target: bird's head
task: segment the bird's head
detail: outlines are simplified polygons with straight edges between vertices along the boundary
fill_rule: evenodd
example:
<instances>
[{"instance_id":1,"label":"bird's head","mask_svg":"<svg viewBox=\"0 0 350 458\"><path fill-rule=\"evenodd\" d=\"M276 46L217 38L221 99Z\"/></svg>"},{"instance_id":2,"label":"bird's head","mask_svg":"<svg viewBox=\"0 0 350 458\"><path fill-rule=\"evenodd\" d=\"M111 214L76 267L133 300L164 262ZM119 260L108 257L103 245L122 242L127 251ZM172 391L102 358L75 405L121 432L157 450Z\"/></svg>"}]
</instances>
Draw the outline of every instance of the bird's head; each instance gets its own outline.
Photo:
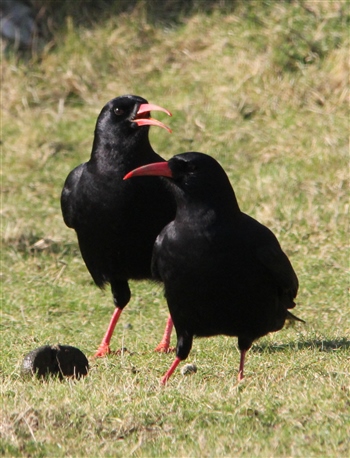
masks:
<instances>
[{"instance_id":1,"label":"bird's head","mask_svg":"<svg viewBox=\"0 0 350 458\"><path fill-rule=\"evenodd\" d=\"M175 156L167 162L162 162L145 165L135 169L127 174L123 180L138 176L160 176L168 178L172 185L173 190L178 202L182 201L212 205L215 202L223 206L225 201L233 203L238 209L238 205L230 182L222 166L212 157L203 153L193 152L186 152Z\"/></svg>"},{"instance_id":2,"label":"bird's head","mask_svg":"<svg viewBox=\"0 0 350 458\"><path fill-rule=\"evenodd\" d=\"M195 152L188 152L176 155L166 162L162 162L149 164L139 167L129 172L124 178L124 180L138 176L161 176L169 178L178 186L184 188L192 188L207 187L212 184L223 182L227 183L228 179L220 164L212 157L203 153Z\"/></svg>"},{"instance_id":3,"label":"bird's head","mask_svg":"<svg viewBox=\"0 0 350 458\"><path fill-rule=\"evenodd\" d=\"M150 117L150 111L162 111L171 116L171 113L167 110L157 105L151 104L145 99L141 97L133 95L124 95L110 100L103 108L97 120L97 128L99 132L114 131L119 131L125 134L133 134L138 127L155 125L161 127L171 132L170 128L161 122L155 119Z\"/></svg>"}]
</instances>

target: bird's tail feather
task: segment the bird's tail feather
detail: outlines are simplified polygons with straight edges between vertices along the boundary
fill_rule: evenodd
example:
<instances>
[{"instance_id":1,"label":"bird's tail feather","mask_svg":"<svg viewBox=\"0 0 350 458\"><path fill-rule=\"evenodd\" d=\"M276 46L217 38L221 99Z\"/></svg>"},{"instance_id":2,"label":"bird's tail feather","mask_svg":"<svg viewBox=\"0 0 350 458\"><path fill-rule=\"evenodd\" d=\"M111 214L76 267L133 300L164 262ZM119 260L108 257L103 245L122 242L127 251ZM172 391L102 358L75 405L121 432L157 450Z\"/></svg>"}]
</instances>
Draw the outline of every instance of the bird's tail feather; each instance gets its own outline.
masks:
<instances>
[{"instance_id":1,"label":"bird's tail feather","mask_svg":"<svg viewBox=\"0 0 350 458\"><path fill-rule=\"evenodd\" d=\"M298 322L306 323L305 321L299 318L290 312L288 310L287 313L286 320L293 321L300 321Z\"/></svg>"}]
</instances>

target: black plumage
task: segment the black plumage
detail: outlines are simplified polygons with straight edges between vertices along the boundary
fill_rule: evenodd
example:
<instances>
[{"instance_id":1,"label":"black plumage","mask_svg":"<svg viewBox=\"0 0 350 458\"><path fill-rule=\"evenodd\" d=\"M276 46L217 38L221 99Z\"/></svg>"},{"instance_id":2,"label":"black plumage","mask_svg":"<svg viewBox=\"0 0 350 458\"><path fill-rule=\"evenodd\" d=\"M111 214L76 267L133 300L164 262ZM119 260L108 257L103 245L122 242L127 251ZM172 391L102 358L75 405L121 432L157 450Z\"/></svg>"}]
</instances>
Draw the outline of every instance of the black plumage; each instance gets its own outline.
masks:
<instances>
[{"instance_id":1,"label":"black plumage","mask_svg":"<svg viewBox=\"0 0 350 458\"><path fill-rule=\"evenodd\" d=\"M150 177L144 181L123 182L124 175L133 168L149 163L164 161L153 149L148 138L150 125L157 125L171 131L164 124L150 117L150 110L159 110L171 115L168 111L158 106L150 104L142 97L127 95L110 100L103 108L97 119L91 156L89 161L78 166L69 174L65 182L61 197L61 205L63 217L67 226L75 229L83 259L95 283L102 288L105 284L110 283L116 309L105 336L95 356L102 356L110 351L109 344L114 328L122 310L129 301L131 295L128 283L128 279L151 279L151 260L152 248L156 237L165 225L174 218L175 210L175 202L169 190L159 178ZM172 326L171 319L168 324L167 339ZM162 342L161 351L167 345Z\"/></svg>"},{"instance_id":2,"label":"black plumage","mask_svg":"<svg viewBox=\"0 0 350 458\"><path fill-rule=\"evenodd\" d=\"M164 163L147 165L129 173L125 178L144 175L156 175L165 176L176 199L177 209L175 220L171 222L162 230L155 243L152 262L153 274L164 283L165 294L177 334L176 359L161 381L165 383L181 360L186 359L191 349L193 336L206 337L221 334L238 337L238 345L241 352L239 379L243 378L244 356L255 339L282 328L286 319L299 319L287 311L295 306L294 300L298 290L298 280L290 262L273 233L269 229L241 211L226 173L216 160L202 153L182 153Z\"/></svg>"}]
</instances>

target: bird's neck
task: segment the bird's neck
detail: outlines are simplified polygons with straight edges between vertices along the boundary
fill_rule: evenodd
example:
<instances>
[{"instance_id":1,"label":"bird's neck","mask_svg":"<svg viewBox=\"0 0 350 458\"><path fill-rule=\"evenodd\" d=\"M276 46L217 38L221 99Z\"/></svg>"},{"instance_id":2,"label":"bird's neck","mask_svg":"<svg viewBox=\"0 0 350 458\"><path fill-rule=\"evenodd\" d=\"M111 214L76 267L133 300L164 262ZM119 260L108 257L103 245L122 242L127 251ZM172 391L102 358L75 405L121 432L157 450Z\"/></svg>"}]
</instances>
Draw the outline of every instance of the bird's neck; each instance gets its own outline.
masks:
<instances>
[{"instance_id":1,"label":"bird's neck","mask_svg":"<svg viewBox=\"0 0 350 458\"><path fill-rule=\"evenodd\" d=\"M212 215L210 221L215 216L215 220L235 220L241 213L234 191L229 182L227 185L219 187L209 186L198 188L181 188L174 183L168 182L174 193L177 205L177 214L179 217L197 219L203 224L203 220L208 221L208 215Z\"/></svg>"},{"instance_id":2,"label":"bird's neck","mask_svg":"<svg viewBox=\"0 0 350 458\"><path fill-rule=\"evenodd\" d=\"M192 200L178 201L176 217L176 221L187 221L191 222L191 225L197 225L201 227L209 227L213 225L224 225L228 223L233 223L238 219L241 214L237 201L234 199L226 203L222 202L218 205L212 205L211 201L202 202L204 201L198 202Z\"/></svg>"},{"instance_id":3,"label":"bird's neck","mask_svg":"<svg viewBox=\"0 0 350 458\"><path fill-rule=\"evenodd\" d=\"M149 142L148 137L136 139L133 136L121 142L118 138L108 137L95 137L92 149L90 162L92 163L100 169L108 170L111 169L117 169L121 171L125 170L125 173L133 168L144 164L140 164L140 160L146 163L151 160L152 156L156 154L153 150Z\"/></svg>"}]
</instances>

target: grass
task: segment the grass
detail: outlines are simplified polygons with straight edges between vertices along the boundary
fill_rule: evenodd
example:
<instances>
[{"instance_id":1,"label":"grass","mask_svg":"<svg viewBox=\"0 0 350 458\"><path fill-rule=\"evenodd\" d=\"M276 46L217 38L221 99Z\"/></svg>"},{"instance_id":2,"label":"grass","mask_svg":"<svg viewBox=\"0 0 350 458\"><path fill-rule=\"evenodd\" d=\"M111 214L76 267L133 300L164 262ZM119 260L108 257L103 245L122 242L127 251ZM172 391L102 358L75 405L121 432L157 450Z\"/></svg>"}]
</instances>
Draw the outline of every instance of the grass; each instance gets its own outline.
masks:
<instances>
[{"instance_id":1,"label":"grass","mask_svg":"<svg viewBox=\"0 0 350 458\"><path fill-rule=\"evenodd\" d=\"M2 142L2 316L1 376L2 388L1 449L2 456L155 456L174 457L201 456L346 457L350 452L350 350L348 198L349 130L349 1L250 2L237 1L231 11L215 6L209 11L176 16L176 22L154 21L143 4L93 25L83 25L68 19L41 54L25 60L10 54L2 58L1 132ZM75 234L63 224L58 201L64 179L72 168L89 157L95 120L105 101L125 93L136 93L173 111L172 136L153 127L151 136L155 149L165 157L187 150L198 150L214 155L227 170L242 209L274 230L301 280L296 313L307 321L259 340L248 353L244 383L236 383L239 356L235 339L222 336L195 341L188 362L197 363L198 373L184 378L178 370L164 389L158 383L174 356L153 354L168 315L161 287L148 282L131 283L133 298L123 314L112 341L113 348L127 347L128 353L92 362L89 376L80 382L23 380L19 374L23 356L35 347L56 342L77 346L90 357L97 348L113 309L110 292L95 288L80 257Z\"/></svg>"}]
</instances>

